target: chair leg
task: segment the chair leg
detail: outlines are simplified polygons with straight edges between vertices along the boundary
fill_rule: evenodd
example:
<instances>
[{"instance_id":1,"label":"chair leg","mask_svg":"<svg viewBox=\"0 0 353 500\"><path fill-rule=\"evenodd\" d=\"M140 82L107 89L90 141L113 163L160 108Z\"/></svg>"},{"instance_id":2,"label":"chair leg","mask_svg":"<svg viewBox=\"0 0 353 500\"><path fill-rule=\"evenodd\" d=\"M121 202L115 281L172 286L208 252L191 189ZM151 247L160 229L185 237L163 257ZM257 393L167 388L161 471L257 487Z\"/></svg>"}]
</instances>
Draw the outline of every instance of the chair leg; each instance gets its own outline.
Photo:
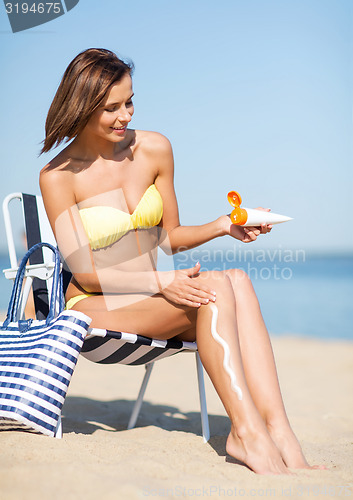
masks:
<instances>
[{"instance_id":1,"label":"chair leg","mask_svg":"<svg viewBox=\"0 0 353 500\"><path fill-rule=\"evenodd\" d=\"M57 426L56 430L55 435L54 437L60 439L62 438L62 424L61 415L60 415Z\"/></svg>"},{"instance_id":2,"label":"chair leg","mask_svg":"<svg viewBox=\"0 0 353 500\"><path fill-rule=\"evenodd\" d=\"M208 417L206 400L204 380L203 369L199 354L200 353L196 352L196 362L198 379L199 393L201 413L202 432L203 436L203 440L206 444L210 438L209 421Z\"/></svg>"},{"instance_id":3,"label":"chair leg","mask_svg":"<svg viewBox=\"0 0 353 500\"><path fill-rule=\"evenodd\" d=\"M140 411L145 391L149 380L154 363L153 362L145 365L146 372L143 379L137 399L134 405L133 410L131 414L127 428L127 429L131 429L134 428Z\"/></svg>"}]
</instances>

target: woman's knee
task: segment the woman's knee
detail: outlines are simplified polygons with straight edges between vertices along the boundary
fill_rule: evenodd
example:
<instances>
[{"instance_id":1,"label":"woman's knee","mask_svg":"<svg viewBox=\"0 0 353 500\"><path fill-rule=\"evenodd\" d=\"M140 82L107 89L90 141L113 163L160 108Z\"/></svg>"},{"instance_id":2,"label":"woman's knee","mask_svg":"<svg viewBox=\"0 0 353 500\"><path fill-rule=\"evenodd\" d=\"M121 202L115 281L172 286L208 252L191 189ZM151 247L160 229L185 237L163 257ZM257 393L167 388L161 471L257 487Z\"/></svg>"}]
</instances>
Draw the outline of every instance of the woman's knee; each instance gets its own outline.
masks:
<instances>
[{"instance_id":1,"label":"woman's knee","mask_svg":"<svg viewBox=\"0 0 353 500\"><path fill-rule=\"evenodd\" d=\"M248 294L255 294L255 292L251 280L245 271L238 269L230 269L225 271L231 283L236 297L243 293Z\"/></svg>"},{"instance_id":2,"label":"woman's knee","mask_svg":"<svg viewBox=\"0 0 353 500\"><path fill-rule=\"evenodd\" d=\"M234 268L232 269L226 270L225 272L231 281L235 283L237 283L248 284L252 282L246 272L241 269Z\"/></svg>"},{"instance_id":3,"label":"woman's knee","mask_svg":"<svg viewBox=\"0 0 353 500\"><path fill-rule=\"evenodd\" d=\"M217 295L221 293L231 293L232 289L230 279L224 272L220 271L208 271L200 273L199 279L203 281L203 283L207 285L211 290L215 291Z\"/></svg>"}]
</instances>

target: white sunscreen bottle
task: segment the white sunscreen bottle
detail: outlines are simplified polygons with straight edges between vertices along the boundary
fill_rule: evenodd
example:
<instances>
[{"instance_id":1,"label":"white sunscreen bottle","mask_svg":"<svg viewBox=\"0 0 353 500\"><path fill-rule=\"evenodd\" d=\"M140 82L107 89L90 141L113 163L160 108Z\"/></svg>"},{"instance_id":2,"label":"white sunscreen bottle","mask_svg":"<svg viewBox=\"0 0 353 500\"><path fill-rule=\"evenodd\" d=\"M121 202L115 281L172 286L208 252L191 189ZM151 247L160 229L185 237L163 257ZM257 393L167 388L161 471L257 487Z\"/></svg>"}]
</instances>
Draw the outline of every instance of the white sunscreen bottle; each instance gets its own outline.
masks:
<instances>
[{"instance_id":1,"label":"white sunscreen bottle","mask_svg":"<svg viewBox=\"0 0 353 500\"><path fill-rule=\"evenodd\" d=\"M228 201L234 208L230 216L233 224L243 226L259 226L263 223L268 224L277 224L286 222L293 218L282 215L261 210L248 208L241 208L240 205L242 201L241 197L239 193L235 191L228 192Z\"/></svg>"}]
</instances>

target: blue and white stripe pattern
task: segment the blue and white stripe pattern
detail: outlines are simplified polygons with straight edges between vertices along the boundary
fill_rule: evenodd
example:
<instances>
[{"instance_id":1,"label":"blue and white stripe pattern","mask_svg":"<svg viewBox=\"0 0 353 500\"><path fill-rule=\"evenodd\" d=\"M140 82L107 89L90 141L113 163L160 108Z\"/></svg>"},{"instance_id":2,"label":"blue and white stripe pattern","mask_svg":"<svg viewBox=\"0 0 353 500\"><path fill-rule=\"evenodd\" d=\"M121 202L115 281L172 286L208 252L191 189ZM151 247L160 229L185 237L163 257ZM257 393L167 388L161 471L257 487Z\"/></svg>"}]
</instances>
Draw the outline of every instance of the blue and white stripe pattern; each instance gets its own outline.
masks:
<instances>
[{"instance_id":1,"label":"blue and white stripe pattern","mask_svg":"<svg viewBox=\"0 0 353 500\"><path fill-rule=\"evenodd\" d=\"M49 436L54 436L68 387L91 319L79 311L63 311L48 327L44 321L33 321L29 330L22 335L18 330L18 323L11 323L5 328L0 325L0 429L11 428L18 428L31 429Z\"/></svg>"},{"instance_id":2,"label":"blue and white stripe pattern","mask_svg":"<svg viewBox=\"0 0 353 500\"><path fill-rule=\"evenodd\" d=\"M58 250L50 244L42 242L31 247L21 261L16 276L10 300L6 319L0 327L0 418L2 428L21 425L50 436L55 436L67 389L91 319L82 313L75 311L63 311L55 318L56 305L58 301L60 311L63 306L62 279L60 272L60 256ZM55 262L49 313L45 320L17 320L20 298L27 260L41 247L48 247L54 254Z\"/></svg>"}]
</instances>

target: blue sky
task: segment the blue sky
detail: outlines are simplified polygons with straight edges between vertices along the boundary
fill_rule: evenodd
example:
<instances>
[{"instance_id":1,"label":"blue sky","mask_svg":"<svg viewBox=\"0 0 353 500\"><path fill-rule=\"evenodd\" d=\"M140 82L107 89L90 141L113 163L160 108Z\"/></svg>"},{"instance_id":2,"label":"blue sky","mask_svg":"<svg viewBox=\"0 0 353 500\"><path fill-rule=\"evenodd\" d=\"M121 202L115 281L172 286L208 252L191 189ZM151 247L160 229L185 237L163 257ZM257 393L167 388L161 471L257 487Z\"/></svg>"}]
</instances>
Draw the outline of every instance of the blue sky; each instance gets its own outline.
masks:
<instances>
[{"instance_id":1,"label":"blue sky","mask_svg":"<svg viewBox=\"0 0 353 500\"><path fill-rule=\"evenodd\" d=\"M81 0L76 7L62 17L33 29L13 34L4 7L0 4L1 74L1 170L0 199L13 190L39 193L38 172L56 151L38 158L47 111L66 66L78 52L89 47L105 47L134 62L135 115L132 123L135 128L156 130L166 135L172 142L176 164L175 185L183 225L205 223L229 211L226 195L231 188L241 192L244 206L269 206L274 211L292 216L295 220L277 227L255 244L257 248L298 248L318 252L352 252L353 144L352 99L353 87L353 3L348 0L220 0L216 2L205 0L133 0L122 2L118 0ZM221 246L233 244L229 239L224 238L214 243ZM0 234L5 235L1 219ZM1 236L1 250L6 246Z\"/></svg>"}]
</instances>

